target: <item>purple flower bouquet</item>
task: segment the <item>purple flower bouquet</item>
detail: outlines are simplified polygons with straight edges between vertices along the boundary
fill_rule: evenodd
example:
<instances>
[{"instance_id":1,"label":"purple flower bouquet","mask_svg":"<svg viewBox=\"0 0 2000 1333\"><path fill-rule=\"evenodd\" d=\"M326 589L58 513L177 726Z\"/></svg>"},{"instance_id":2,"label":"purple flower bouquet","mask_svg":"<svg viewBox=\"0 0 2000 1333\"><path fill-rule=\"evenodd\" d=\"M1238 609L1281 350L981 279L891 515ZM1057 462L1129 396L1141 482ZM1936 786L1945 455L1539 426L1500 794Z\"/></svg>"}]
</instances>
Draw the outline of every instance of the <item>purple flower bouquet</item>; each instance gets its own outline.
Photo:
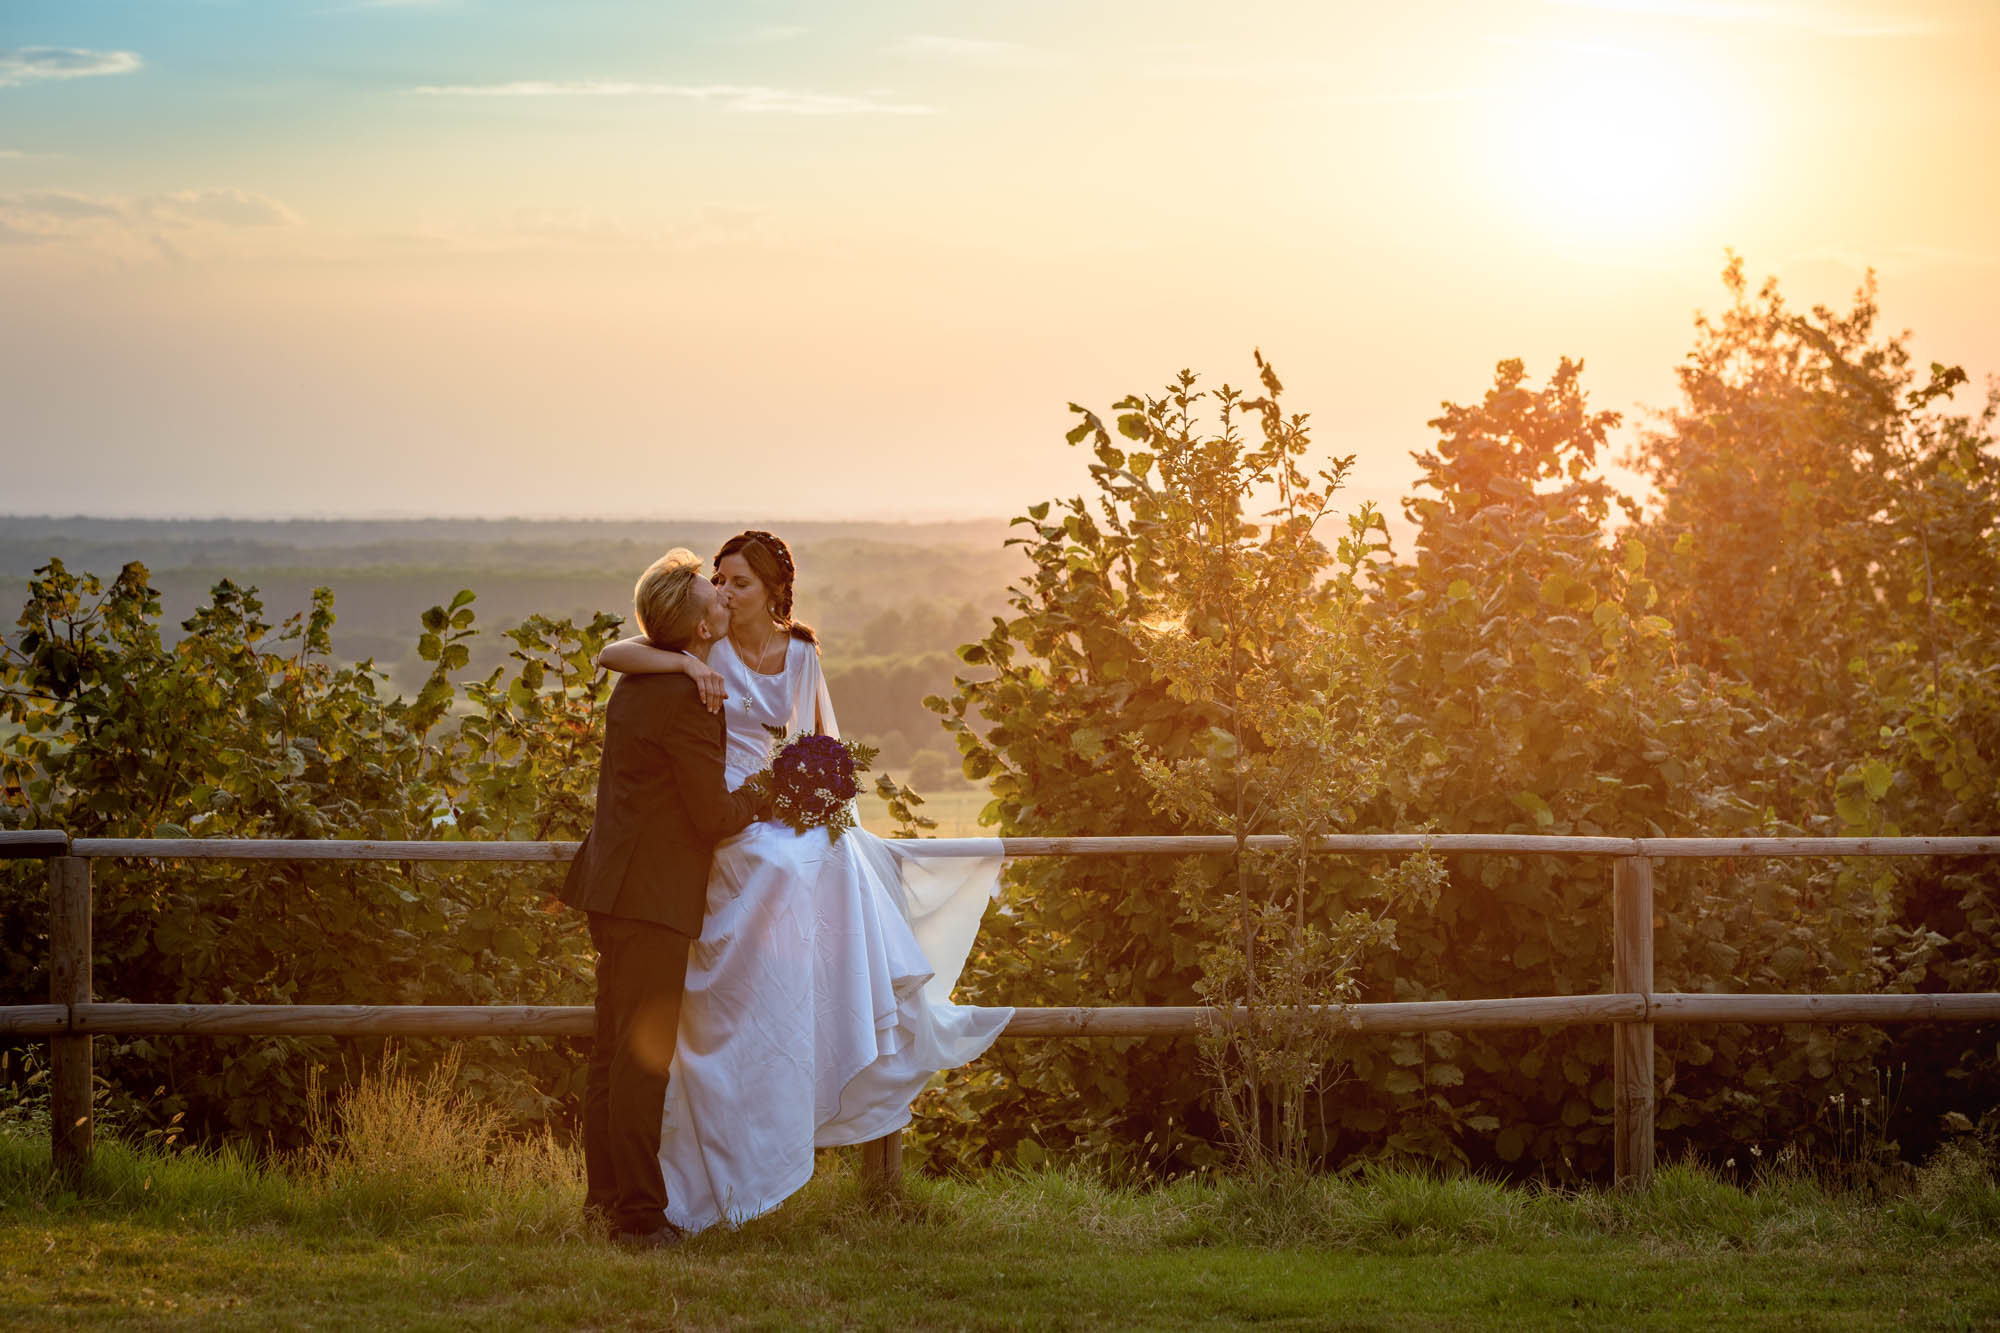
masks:
<instances>
[{"instance_id":1,"label":"purple flower bouquet","mask_svg":"<svg viewBox=\"0 0 2000 1333\"><path fill-rule=\"evenodd\" d=\"M803 734L775 744L771 768L757 776L767 784L772 796L774 817L800 832L825 827L833 840L855 825L853 801L860 788L858 775L869 768L877 752L876 748L820 734Z\"/></svg>"}]
</instances>

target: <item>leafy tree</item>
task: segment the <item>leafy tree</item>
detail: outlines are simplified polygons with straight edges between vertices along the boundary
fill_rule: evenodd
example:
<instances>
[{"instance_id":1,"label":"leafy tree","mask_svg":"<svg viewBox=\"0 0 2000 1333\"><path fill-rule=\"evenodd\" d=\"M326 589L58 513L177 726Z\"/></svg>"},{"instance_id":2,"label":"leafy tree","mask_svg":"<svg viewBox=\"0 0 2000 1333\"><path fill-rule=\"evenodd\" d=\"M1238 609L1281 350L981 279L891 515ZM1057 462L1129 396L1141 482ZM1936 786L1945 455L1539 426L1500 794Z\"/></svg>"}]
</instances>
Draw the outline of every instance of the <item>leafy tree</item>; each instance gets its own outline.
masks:
<instances>
[{"instance_id":1,"label":"leafy tree","mask_svg":"<svg viewBox=\"0 0 2000 1333\"><path fill-rule=\"evenodd\" d=\"M603 615L584 628L535 618L509 632L515 671L497 670L459 695L451 675L465 666L473 623L470 592L425 613L419 646L433 673L413 700L381 697L372 668L329 663L332 595L321 590L308 613L271 626L255 593L223 580L170 649L161 644L158 601L142 565L128 564L108 586L51 562L33 579L19 634L0 659L0 696L13 731L0 745L10 825L65 828L78 836L425 838L577 838L588 819L602 684L590 662L618 624ZM102 998L141 1002L586 1003L589 953L571 917L542 911L548 866L465 871L381 863L168 862L94 861L94 984ZM340 1049L330 1039L184 1040L142 1037L101 1042L116 1116L143 1126L180 1121L201 1137L227 1134L286 1144L302 1127L307 1079ZM577 1093L579 1060L563 1043L484 1042L465 1074L474 1089L519 1122L539 1120ZM10 1003L46 994L46 879L37 863L15 863L0 884Z\"/></svg>"},{"instance_id":2,"label":"leafy tree","mask_svg":"<svg viewBox=\"0 0 2000 1333\"><path fill-rule=\"evenodd\" d=\"M1764 742L1776 719L1754 690L1687 662L1653 576L1654 546L1609 526L1614 511L1633 511L1594 471L1616 415L1589 410L1579 363L1564 360L1542 389L1529 386L1521 362L1503 361L1479 404L1445 406L1409 512L1418 525L1416 560L1381 570L1382 656L1411 749L1382 818L1394 827L1432 818L1449 831L1714 836L1766 828L1769 790L1781 771ZM1528 1163L1557 1176L1608 1170L1612 1105L1608 1030L1578 1028L1398 1040L1377 1066L1356 1058L1376 1098L1351 1098L1345 1113L1356 1132L1377 1128L1433 1155L1451 1155L1439 1132L1463 1123L1436 1102L1476 1101L1503 1126L1488 1142L1455 1141L1477 1162ZM1610 866L1598 858L1461 856L1428 931L1402 930L1400 952L1377 960L1376 983L1395 998L1430 999L1601 991L1609 973ZM1787 862L1728 868L1698 862L1661 871L1655 958L1663 990L1867 989L1885 978L1870 941L1882 913L1863 892L1817 899ZM1873 1034L1761 1028L1662 1034L1665 1141L1706 1150L1802 1133L1822 1095L1865 1075ZM1739 1101L1743 1084L1784 1093Z\"/></svg>"},{"instance_id":3,"label":"leafy tree","mask_svg":"<svg viewBox=\"0 0 2000 1333\"><path fill-rule=\"evenodd\" d=\"M1682 402L1643 440L1638 457L1662 497L1642 536L1651 547L1672 550L1658 584L1692 656L1768 698L1778 717L1769 741L1787 779L1770 790L1776 812L1790 825L1822 834L1987 833L2000 824L2000 704L1992 667L2000 652L2000 460L1995 451L1996 389L1976 417L1948 410L1964 371L1935 362L1920 384L1902 337L1881 336L1872 274L1847 310L1792 311L1771 279L1752 294L1738 259L1723 272L1731 307L1697 322L1697 346L1680 372ZM1875 947L1895 959L1898 985L1969 991L2000 986L2000 901L1988 865L1921 859L1817 867L1812 893L1874 897L1890 924ZM1921 1150L1946 1111L2000 1106L2000 1061L1991 1056L1993 1032L1900 1030L1885 1063L1946 1071L1910 1086L1897 1130Z\"/></svg>"},{"instance_id":4,"label":"leafy tree","mask_svg":"<svg viewBox=\"0 0 2000 1333\"><path fill-rule=\"evenodd\" d=\"M1335 567L1308 534L1338 473L1308 502L1288 469L1304 421L1265 415L1266 444L1247 448L1227 427L1230 412L1268 409L1224 390L1222 431L1196 429L1188 375L1159 398L1120 403L1119 432L1148 447L1127 454L1088 413L1071 440L1092 445L1095 497L1033 506L1022 520L1034 575L1014 590L1014 611L961 656L994 674L934 703L957 738L969 776L992 781L990 816L1004 835L1135 832L1161 810L1235 832L1317 828L1688 835L1766 830L1787 769L1768 741L1781 722L1754 687L1685 660L1643 539L1610 523L1624 506L1594 470L1615 415L1589 410L1575 362L1535 389L1520 362L1502 362L1481 402L1444 408L1410 510L1420 532L1412 563L1382 558L1364 516ZM1228 940L1243 941L1233 973L1247 992L1273 903L1290 903L1293 923L1331 928L1371 891L1365 868L1324 863L1281 899L1268 868L1211 856L1168 866L1100 860L1025 864L966 981L991 1003L1194 1003ZM1611 1094L1608 1033L1588 1028L1356 1042L1347 1049L1356 1079L1311 1108L1310 1151L1325 1160L1380 1154L1530 1168L1561 1177L1609 1170ZM1010 1048L936 1097L923 1120L943 1158L1034 1160L1045 1148L1181 1168L1210 1162L1222 1133L1188 1052L1100 1043ZM1435 999L1601 991L1609 972L1609 866L1589 858L1455 856L1433 913L1403 917L1337 998ZM1662 882L1658 953L1665 988L1839 990L1907 982L1910 966L1878 945L1890 921L1865 884L1825 884L1780 863L1676 870ZM1668 1138L1706 1150L1811 1134L1824 1096L1860 1087L1880 1034L1756 1028L1665 1039ZM1297 806L1283 812L1282 735L1261 732L1238 684L1256 681L1268 717L1316 708L1355 738L1340 789L1297 783ZM1361 627L1372 673L1294 653L1306 625ZM1277 495L1268 525L1248 524L1240 506L1261 488Z\"/></svg>"}]
</instances>

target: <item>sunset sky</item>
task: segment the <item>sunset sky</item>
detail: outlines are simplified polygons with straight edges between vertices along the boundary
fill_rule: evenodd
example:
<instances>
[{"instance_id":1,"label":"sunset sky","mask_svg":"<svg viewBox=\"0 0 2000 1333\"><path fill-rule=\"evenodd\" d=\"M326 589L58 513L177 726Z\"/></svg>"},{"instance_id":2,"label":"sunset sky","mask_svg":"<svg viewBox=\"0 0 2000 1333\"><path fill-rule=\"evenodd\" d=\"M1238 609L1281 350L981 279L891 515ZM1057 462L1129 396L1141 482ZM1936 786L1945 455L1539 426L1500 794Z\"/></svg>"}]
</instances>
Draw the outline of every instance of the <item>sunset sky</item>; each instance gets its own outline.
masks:
<instances>
[{"instance_id":1,"label":"sunset sky","mask_svg":"<svg viewBox=\"0 0 2000 1333\"><path fill-rule=\"evenodd\" d=\"M1357 495L1394 500L1440 400L1478 397L1500 357L1522 356L1538 382L1563 353L1583 357L1598 407L1669 406L1695 309L1719 306L1726 248L1781 280L1793 304L1844 303L1872 264L1890 329L1912 328L1918 357L1962 363L1980 387L2000 364L2000 4L1984 0L1496 0L1492 3L677 3L301 3L0 3L0 512L136 515L544 515L919 518L1001 514L1084 485L1081 457L1062 443L1069 399L1099 408L1191 366L1212 384L1249 381L1261 346L1330 452L1359 454Z\"/></svg>"}]
</instances>

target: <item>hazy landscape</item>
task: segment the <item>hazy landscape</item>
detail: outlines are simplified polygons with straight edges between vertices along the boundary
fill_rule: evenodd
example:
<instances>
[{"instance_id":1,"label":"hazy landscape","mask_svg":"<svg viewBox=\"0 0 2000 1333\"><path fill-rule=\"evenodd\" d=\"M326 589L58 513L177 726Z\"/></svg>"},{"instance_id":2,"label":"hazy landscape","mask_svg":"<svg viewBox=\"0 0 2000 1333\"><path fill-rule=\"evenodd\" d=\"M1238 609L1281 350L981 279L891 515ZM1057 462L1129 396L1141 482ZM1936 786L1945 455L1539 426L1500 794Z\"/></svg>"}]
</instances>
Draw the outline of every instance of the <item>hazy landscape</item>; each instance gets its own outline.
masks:
<instances>
[{"instance_id":1,"label":"hazy landscape","mask_svg":"<svg viewBox=\"0 0 2000 1333\"><path fill-rule=\"evenodd\" d=\"M665 550L684 545L707 557L728 536L748 525L772 529L791 542L800 572L795 615L817 629L844 731L883 749L880 762L930 796L951 830L968 832L978 790L960 779L956 751L921 701L967 669L952 653L985 632L1024 562L1007 546L1003 519L918 524L814 522L809 523L495 519L349 520L142 519L0 516L0 594L10 628L33 571L52 559L108 579L128 561L143 562L163 604L162 632L168 639L222 578L257 590L274 622L307 608L314 587L335 593L334 650L342 661L373 660L395 688L413 694L430 670L417 654L421 612L471 589L479 628L464 675L484 674L504 662L510 645L499 633L533 614L587 621L598 611L630 618L631 585L638 572Z\"/></svg>"}]
</instances>

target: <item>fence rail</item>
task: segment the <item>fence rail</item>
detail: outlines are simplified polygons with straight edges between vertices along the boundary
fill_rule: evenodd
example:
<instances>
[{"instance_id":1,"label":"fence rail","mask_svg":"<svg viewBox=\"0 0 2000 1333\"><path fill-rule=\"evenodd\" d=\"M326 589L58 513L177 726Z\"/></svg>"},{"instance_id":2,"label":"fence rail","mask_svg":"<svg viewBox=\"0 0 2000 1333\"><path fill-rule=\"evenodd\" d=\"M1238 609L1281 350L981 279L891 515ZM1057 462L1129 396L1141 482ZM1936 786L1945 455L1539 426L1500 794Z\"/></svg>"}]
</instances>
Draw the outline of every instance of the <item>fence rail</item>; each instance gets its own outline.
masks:
<instances>
[{"instance_id":1,"label":"fence rail","mask_svg":"<svg viewBox=\"0 0 2000 1333\"><path fill-rule=\"evenodd\" d=\"M1773 858L1873 856L2000 856L2000 837L1786 838L1627 838L1539 835L1445 834L1329 835L1316 841L1315 850L1329 853L1386 854L1414 852L1559 854L1624 858ZM574 841L514 842L273 839L70 838L61 831L0 831L0 856L215 860L509 862L566 862L580 845ZM1229 836L1159 835L923 840L927 855L984 857L998 850L1010 858L1048 856L1228 854L1237 850L1237 840ZM1294 840L1285 836L1257 835L1242 839L1245 850L1266 851L1288 848Z\"/></svg>"},{"instance_id":2,"label":"fence rail","mask_svg":"<svg viewBox=\"0 0 2000 1333\"><path fill-rule=\"evenodd\" d=\"M1654 1025L1710 1023L1871 1023L2000 1020L2000 994L1730 994L1657 992L1653 987L1653 866L1655 859L1919 856L2000 856L2000 837L1908 838L1628 838L1466 834L1333 836L1315 843L1316 850L1339 854L1462 853L1599 856L1613 859L1613 963L1610 994L1324 1006L1333 1021L1359 1034L1611 1024L1614 1030L1614 1176L1620 1184L1644 1182L1654 1161ZM73 1175L87 1164L91 1150L92 1039L98 1035L394 1035L434 1037L589 1036L593 1010L587 1006L252 1005L99 1003L91 998L91 859L259 861L562 862L574 857L575 842L71 838L61 830L0 831L0 858L48 861L51 905L50 1004L0 1007L0 1035L46 1037L51 1045L52 1150L56 1169ZM1181 1037L1242 1019L1243 1011L1200 1007L1019 1008L1002 1035L1016 1038ZM925 840L926 854L950 856L1038 856L1225 854L1290 846L1288 837L1145 836ZM899 1134L863 1146L864 1173L879 1184L893 1184L901 1169Z\"/></svg>"}]
</instances>

